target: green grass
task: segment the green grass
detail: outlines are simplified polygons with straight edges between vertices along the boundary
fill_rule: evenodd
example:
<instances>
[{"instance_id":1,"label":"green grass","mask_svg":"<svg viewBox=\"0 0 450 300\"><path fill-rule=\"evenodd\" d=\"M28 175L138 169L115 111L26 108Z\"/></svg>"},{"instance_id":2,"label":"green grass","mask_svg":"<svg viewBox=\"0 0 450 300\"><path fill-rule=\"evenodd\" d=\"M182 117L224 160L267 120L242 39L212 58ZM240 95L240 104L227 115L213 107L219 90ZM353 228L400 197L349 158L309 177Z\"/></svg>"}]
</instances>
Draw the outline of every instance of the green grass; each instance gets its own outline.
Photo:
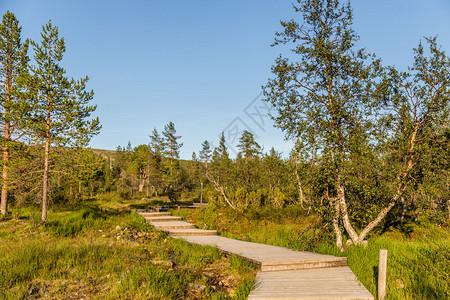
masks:
<instances>
[{"instance_id":1,"label":"green grass","mask_svg":"<svg viewBox=\"0 0 450 300\"><path fill-rule=\"evenodd\" d=\"M254 282L255 268L233 257L226 257L215 248L191 245L181 240L170 239L165 233L157 232L135 213L130 212L129 206L123 204L120 209L110 208L117 204L105 203L101 201L88 201L75 207L63 206L55 207L48 213L48 222L42 225L39 220L41 214L37 208L12 209L10 217L0 219L0 299L19 299L23 298L46 299L88 298L93 299L244 299L249 286Z\"/></svg>"},{"instance_id":2,"label":"green grass","mask_svg":"<svg viewBox=\"0 0 450 300\"><path fill-rule=\"evenodd\" d=\"M334 245L334 236L319 218L296 206L292 206L285 208L276 208L253 210L245 213L237 214L230 209L224 208L220 209L210 206L202 210L184 209L180 211L180 215L201 227L218 230L221 235L238 239L286 247L299 250L347 257L349 266L363 284L373 295L377 296L377 284L379 249L388 249L387 294L387 299L450 299L450 233L448 229L430 225L426 227L415 227L415 231L407 235L397 231L392 231L370 237L368 247L352 246L341 252Z\"/></svg>"}]
</instances>

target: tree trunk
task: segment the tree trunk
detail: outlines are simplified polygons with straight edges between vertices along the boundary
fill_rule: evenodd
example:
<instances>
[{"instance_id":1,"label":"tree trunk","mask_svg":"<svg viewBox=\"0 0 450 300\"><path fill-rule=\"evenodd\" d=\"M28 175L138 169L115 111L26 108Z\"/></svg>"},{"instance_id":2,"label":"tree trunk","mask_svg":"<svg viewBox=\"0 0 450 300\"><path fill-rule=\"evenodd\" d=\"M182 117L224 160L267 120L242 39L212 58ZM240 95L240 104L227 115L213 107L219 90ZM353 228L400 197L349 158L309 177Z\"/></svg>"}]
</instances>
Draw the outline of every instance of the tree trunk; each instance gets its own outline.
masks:
<instances>
[{"instance_id":1,"label":"tree trunk","mask_svg":"<svg viewBox=\"0 0 450 300\"><path fill-rule=\"evenodd\" d=\"M404 162L404 169L400 171L397 177L397 188L396 193L391 200L388 205L388 206L383 209L372 222L369 223L362 231L359 236L360 240L364 240L364 239L368 233L382 221L387 214L395 205L398 200L403 194L406 189L406 185L404 183L405 178L407 177L409 172L415 164L413 161L413 154L414 148L416 141L416 137L418 129L418 126L416 126L411 136L410 141L410 147L408 150L409 154L405 157Z\"/></svg>"},{"instance_id":2,"label":"tree trunk","mask_svg":"<svg viewBox=\"0 0 450 300\"><path fill-rule=\"evenodd\" d=\"M46 222L47 220L48 199L48 184L49 164L49 138L47 138L45 142L44 163L43 184L43 189L42 210L42 214L41 218L42 222Z\"/></svg>"},{"instance_id":3,"label":"tree trunk","mask_svg":"<svg viewBox=\"0 0 450 300\"><path fill-rule=\"evenodd\" d=\"M211 176L210 176L209 172L206 172L206 176L208 180L212 182L216 191L222 194L226 202L233 210L237 210L236 206L229 200L224 190L224 189L216 179Z\"/></svg>"},{"instance_id":4,"label":"tree trunk","mask_svg":"<svg viewBox=\"0 0 450 300\"><path fill-rule=\"evenodd\" d=\"M139 180L139 192L142 192L144 187L145 182L143 177L141 173L140 175Z\"/></svg>"},{"instance_id":5,"label":"tree trunk","mask_svg":"<svg viewBox=\"0 0 450 300\"><path fill-rule=\"evenodd\" d=\"M146 182L147 180L146 191L146 197L149 198L149 194L150 178L150 156L148 156L148 162L147 175Z\"/></svg>"},{"instance_id":6,"label":"tree trunk","mask_svg":"<svg viewBox=\"0 0 450 300\"><path fill-rule=\"evenodd\" d=\"M448 218L450 221L450 199L447 199L447 203L448 213Z\"/></svg>"},{"instance_id":7,"label":"tree trunk","mask_svg":"<svg viewBox=\"0 0 450 300\"><path fill-rule=\"evenodd\" d=\"M358 238L362 241L370 231L380 223L391 209L394 207L397 201L402 194L405 188L401 186L403 185L399 185L398 189L397 187L397 192L393 197L387 207L386 207L378 214L376 218L365 227L361 232Z\"/></svg>"},{"instance_id":8,"label":"tree trunk","mask_svg":"<svg viewBox=\"0 0 450 300\"><path fill-rule=\"evenodd\" d=\"M2 216L7 214L8 188L9 164L9 160L10 156L8 143L11 138L11 131L9 117L10 119L10 109L8 104L11 102L11 98L10 94L12 86L12 78L11 70L8 65L6 72L6 102L4 114L5 120L4 136L5 142L3 146L3 162L2 183L1 200L0 209ZM8 60L10 58L8 54Z\"/></svg>"},{"instance_id":9,"label":"tree trunk","mask_svg":"<svg viewBox=\"0 0 450 300\"><path fill-rule=\"evenodd\" d=\"M48 186L49 164L50 138L51 137L50 133L51 125L51 105L50 84L50 79L48 79L47 84L48 89L47 96L47 107L45 139L44 162L43 185L43 192L42 211L41 221L45 223L47 221L48 199ZM51 57L48 57L49 62ZM50 63L49 66L50 69ZM50 53L50 48L49 51Z\"/></svg>"},{"instance_id":10,"label":"tree trunk","mask_svg":"<svg viewBox=\"0 0 450 300\"><path fill-rule=\"evenodd\" d=\"M352 225L351 224L348 214L346 201L345 196L345 192L342 180L342 177L340 173L337 178L337 183L336 181L337 189L337 195L340 206L340 210L345 230L349 234L350 238L355 245L360 244L361 241Z\"/></svg>"},{"instance_id":11,"label":"tree trunk","mask_svg":"<svg viewBox=\"0 0 450 300\"><path fill-rule=\"evenodd\" d=\"M6 216L7 212L7 207L8 187L8 181L9 165L8 167L9 159L9 150L6 145L3 152L3 164L2 181L1 202L1 214Z\"/></svg>"},{"instance_id":12,"label":"tree trunk","mask_svg":"<svg viewBox=\"0 0 450 300\"><path fill-rule=\"evenodd\" d=\"M342 231L341 231L339 226L340 210L340 203L337 198L330 199L329 197L328 188L325 194L325 195L325 196L329 202L332 208L334 204L334 209L335 211L334 216L332 221L333 227L336 237L336 245L339 249L343 250L342 237Z\"/></svg>"},{"instance_id":13,"label":"tree trunk","mask_svg":"<svg viewBox=\"0 0 450 300\"><path fill-rule=\"evenodd\" d=\"M402 194L402 196L400 197L402 205L402 211L400 220L402 224L403 222L404 224L404 221L406 213L407 207L407 203L405 199Z\"/></svg>"},{"instance_id":14,"label":"tree trunk","mask_svg":"<svg viewBox=\"0 0 450 300\"><path fill-rule=\"evenodd\" d=\"M295 173L297 181L297 186L299 194L299 198L301 206L304 210L304 203L305 199L304 198L303 189L299 174L298 173L298 161L296 156L295 159Z\"/></svg>"}]
</instances>

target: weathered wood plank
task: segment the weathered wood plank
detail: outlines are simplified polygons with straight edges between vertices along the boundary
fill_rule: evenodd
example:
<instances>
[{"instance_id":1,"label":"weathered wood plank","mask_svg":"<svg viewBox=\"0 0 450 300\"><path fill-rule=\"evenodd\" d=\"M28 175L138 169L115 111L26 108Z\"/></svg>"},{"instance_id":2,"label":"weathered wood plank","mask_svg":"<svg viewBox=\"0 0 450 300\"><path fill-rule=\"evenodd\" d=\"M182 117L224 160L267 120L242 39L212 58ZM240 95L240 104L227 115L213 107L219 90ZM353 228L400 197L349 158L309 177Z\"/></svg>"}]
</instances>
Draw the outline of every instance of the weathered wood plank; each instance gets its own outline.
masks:
<instances>
[{"instance_id":1,"label":"weathered wood plank","mask_svg":"<svg viewBox=\"0 0 450 300\"><path fill-rule=\"evenodd\" d=\"M159 222L177 221L181 221L182 219L181 217L169 216L156 216L152 217L145 217L145 219L148 223Z\"/></svg>"},{"instance_id":2,"label":"weathered wood plank","mask_svg":"<svg viewBox=\"0 0 450 300\"><path fill-rule=\"evenodd\" d=\"M262 271L274 271L319 268L345 266L347 265L347 259L344 257L337 257L329 255L325 255L302 251L297 251L281 247L262 244L242 241L227 238L218 236L204 237L183 237L187 242L203 245L217 246L217 248L225 252L238 255L259 265Z\"/></svg>"},{"instance_id":3,"label":"weathered wood plank","mask_svg":"<svg viewBox=\"0 0 450 300\"><path fill-rule=\"evenodd\" d=\"M199 236L213 236L217 235L217 231L213 230L190 229L189 229L165 229L167 230L163 230L163 231L168 233L171 237L177 237L184 236L182 237Z\"/></svg>"},{"instance_id":4,"label":"weathered wood plank","mask_svg":"<svg viewBox=\"0 0 450 300\"><path fill-rule=\"evenodd\" d=\"M150 223L151 225L155 227L155 229L161 230L174 229L195 229L195 226L192 224L187 222L181 221L170 221L168 222L154 222Z\"/></svg>"},{"instance_id":5,"label":"weathered wood plank","mask_svg":"<svg viewBox=\"0 0 450 300\"><path fill-rule=\"evenodd\" d=\"M309 300L333 299L348 300L352 299L373 300L374 298L358 280L351 270L347 267L339 267L335 268L326 268L303 270L275 272L259 272L255 280L254 288L247 299L252 300L298 299Z\"/></svg>"},{"instance_id":6,"label":"weathered wood plank","mask_svg":"<svg viewBox=\"0 0 450 300\"><path fill-rule=\"evenodd\" d=\"M148 217L163 216L171 216L170 212L138 212L138 214L144 217Z\"/></svg>"}]
</instances>

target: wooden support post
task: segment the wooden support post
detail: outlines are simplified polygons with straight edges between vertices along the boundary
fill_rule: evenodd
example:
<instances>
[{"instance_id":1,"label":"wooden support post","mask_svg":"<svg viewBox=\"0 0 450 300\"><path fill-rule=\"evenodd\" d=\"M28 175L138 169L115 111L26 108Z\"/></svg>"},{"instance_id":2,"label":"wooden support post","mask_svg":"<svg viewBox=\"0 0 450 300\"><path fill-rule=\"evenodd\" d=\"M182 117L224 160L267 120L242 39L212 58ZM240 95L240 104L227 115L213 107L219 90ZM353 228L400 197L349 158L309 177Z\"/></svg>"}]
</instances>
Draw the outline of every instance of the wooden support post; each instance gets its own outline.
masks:
<instances>
[{"instance_id":1,"label":"wooden support post","mask_svg":"<svg viewBox=\"0 0 450 300\"><path fill-rule=\"evenodd\" d=\"M203 186L203 182L201 182L201 188L200 203L200 212L202 209L202 200Z\"/></svg>"},{"instance_id":2,"label":"wooden support post","mask_svg":"<svg viewBox=\"0 0 450 300\"><path fill-rule=\"evenodd\" d=\"M386 280L387 260L387 250L380 249L379 259L378 278L378 300L384 300L386 295Z\"/></svg>"}]
</instances>

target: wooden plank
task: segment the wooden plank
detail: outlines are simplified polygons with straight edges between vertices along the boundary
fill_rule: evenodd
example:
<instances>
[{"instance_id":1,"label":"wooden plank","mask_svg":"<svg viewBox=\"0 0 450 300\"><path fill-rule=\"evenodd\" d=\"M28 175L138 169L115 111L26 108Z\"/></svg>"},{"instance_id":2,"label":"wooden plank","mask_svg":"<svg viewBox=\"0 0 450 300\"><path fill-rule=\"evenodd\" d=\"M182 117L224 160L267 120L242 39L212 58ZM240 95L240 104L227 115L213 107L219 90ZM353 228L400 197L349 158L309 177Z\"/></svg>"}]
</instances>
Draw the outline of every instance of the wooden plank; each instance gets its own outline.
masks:
<instances>
[{"instance_id":1,"label":"wooden plank","mask_svg":"<svg viewBox=\"0 0 450 300\"><path fill-rule=\"evenodd\" d=\"M170 212L139 212L138 214L144 217L148 217L163 216L169 216L171 215Z\"/></svg>"},{"instance_id":2,"label":"wooden plank","mask_svg":"<svg viewBox=\"0 0 450 300\"><path fill-rule=\"evenodd\" d=\"M328 299L353 300L357 299L366 300L373 300L374 298L370 293L357 279L351 270L347 267L339 267L335 268L325 268L304 270L271 272L259 272L255 280L254 288L247 299L252 300L284 300L288 299L321 300Z\"/></svg>"},{"instance_id":3,"label":"wooden plank","mask_svg":"<svg viewBox=\"0 0 450 300\"><path fill-rule=\"evenodd\" d=\"M261 271L272 271L291 270L347 266L347 259L344 257L338 257L313 253L304 251L297 251L281 247L262 244L242 241L216 236L206 237L196 236L183 237L187 242L203 245L215 246L222 251L237 255L255 263L259 266Z\"/></svg>"},{"instance_id":4,"label":"wooden plank","mask_svg":"<svg viewBox=\"0 0 450 300\"><path fill-rule=\"evenodd\" d=\"M169 216L157 216L153 217L145 217L145 219L148 223L159 222L177 221L181 221L182 219L181 217Z\"/></svg>"},{"instance_id":5,"label":"wooden plank","mask_svg":"<svg viewBox=\"0 0 450 300\"><path fill-rule=\"evenodd\" d=\"M155 227L155 229L161 230L174 229L193 229L196 227L192 224L187 222L181 221L170 221L168 222L154 222L150 223L151 225Z\"/></svg>"},{"instance_id":6,"label":"wooden plank","mask_svg":"<svg viewBox=\"0 0 450 300\"><path fill-rule=\"evenodd\" d=\"M181 237L200 236L213 236L217 235L217 231L215 230L211 230L191 229L168 229L163 231L168 233L172 237Z\"/></svg>"},{"instance_id":7,"label":"wooden plank","mask_svg":"<svg viewBox=\"0 0 450 300\"><path fill-rule=\"evenodd\" d=\"M387 250L381 249L380 250L379 256L378 281L378 300L384 300L386 295L386 282L387 262Z\"/></svg>"}]
</instances>

